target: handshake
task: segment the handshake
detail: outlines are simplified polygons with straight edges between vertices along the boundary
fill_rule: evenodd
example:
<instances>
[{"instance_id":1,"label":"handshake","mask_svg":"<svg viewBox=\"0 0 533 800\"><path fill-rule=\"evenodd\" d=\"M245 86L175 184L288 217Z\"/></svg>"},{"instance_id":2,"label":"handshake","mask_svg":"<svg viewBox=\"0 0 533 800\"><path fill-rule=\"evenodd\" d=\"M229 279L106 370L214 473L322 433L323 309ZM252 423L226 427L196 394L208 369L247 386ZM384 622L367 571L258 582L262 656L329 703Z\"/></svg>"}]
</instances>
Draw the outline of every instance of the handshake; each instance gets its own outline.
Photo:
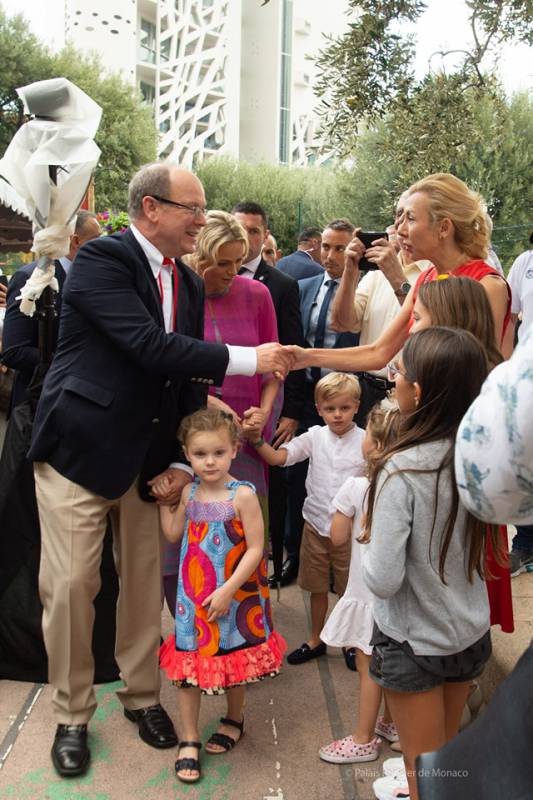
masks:
<instances>
[{"instance_id":1,"label":"handshake","mask_svg":"<svg viewBox=\"0 0 533 800\"><path fill-rule=\"evenodd\" d=\"M284 379L291 370L302 369L310 365L307 362L306 350L296 345L284 345L275 342L259 345L256 349L257 361L256 374L274 373L278 379Z\"/></svg>"}]
</instances>

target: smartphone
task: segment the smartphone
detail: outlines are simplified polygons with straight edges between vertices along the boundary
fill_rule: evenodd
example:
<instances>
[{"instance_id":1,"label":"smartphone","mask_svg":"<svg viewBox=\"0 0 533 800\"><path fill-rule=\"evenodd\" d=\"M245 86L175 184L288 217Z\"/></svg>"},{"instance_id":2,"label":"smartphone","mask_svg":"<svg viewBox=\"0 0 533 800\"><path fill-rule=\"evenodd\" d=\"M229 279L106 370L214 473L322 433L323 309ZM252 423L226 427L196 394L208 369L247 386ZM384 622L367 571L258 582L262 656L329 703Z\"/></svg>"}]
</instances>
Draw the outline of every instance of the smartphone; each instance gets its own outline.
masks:
<instances>
[{"instance_id":1,"label":"smartphone","mask_svg":"<svg viewBox=\"0 0 533 800\"><path fill-rule=\"evenodd\" d=\"M8 283L8 277L5 275L0 275L0 284L4 285L7 289Z\"/></svg>"},{"instance_id":2,"label":"smartphone","mask_svg":"<svg viewBox=\"0 0 533 800\"><path fill-rule=\"evenodd\" d=\"M386 232L372 231L368 232L360 231L357 234L358 238L362 241L366 248L370 247L373 241L383 238L388 240L388 235ZM375 270L379 269L377 264L368 260L364 255L359 262L359 270L364 271Z\"/></svg>"}]
</instances>

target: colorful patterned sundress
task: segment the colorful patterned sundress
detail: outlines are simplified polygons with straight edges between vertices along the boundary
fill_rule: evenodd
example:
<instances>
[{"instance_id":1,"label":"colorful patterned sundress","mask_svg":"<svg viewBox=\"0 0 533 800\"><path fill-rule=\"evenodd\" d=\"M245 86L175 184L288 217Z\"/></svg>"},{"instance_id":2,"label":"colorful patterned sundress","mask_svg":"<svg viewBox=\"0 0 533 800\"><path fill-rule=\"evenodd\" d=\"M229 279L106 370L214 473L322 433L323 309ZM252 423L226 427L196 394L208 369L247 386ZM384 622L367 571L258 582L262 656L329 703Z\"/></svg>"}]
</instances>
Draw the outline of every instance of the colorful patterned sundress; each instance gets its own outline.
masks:
<instances>
[{"instance_id":1,"label":"colorful patterned sundress","mask_svg":"<svg viewBox=\"0 0 533 800\"><path fill-rule=\"evenodd\" d=\"M181 687L198 686L205 694L221 694L231 687L255 682L278 674L286 647L285 639L273 629L265 556L251 576L234 595L228 614L212 622L207 622L208 610L201 604L215 589L223 585L233 574L246 550L246 542L241 521L236 517L233 499L239 486L248 485L255 491L254 485L244 481L232 481L225 486L231 493L226 501L204 502L194 499L198 486L197 480L191 491L186 510L185 532L182 544L176 606L175 631L163 644L160 651L160 663L168 678Z\"/></svg>"}]
</instances>

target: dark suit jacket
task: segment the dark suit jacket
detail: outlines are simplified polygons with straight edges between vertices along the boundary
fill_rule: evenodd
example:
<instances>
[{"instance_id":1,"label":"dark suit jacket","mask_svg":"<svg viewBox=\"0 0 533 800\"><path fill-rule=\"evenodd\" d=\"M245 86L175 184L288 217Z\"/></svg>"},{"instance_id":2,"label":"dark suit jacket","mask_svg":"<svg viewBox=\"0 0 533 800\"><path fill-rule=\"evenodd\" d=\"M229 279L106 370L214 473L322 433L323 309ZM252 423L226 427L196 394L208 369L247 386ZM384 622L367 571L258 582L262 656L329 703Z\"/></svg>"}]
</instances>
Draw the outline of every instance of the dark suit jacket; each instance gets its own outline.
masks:
<instances>
[{"instance_id":1,"label":"dark suit jacket","mask_svg":"<svg viewBox=\"0 0 533 800\"><path fill-rule=\"evenodd\" d=\"M323 271L321 275L299 281L300 297L300 306L303 325L304 338L307 342L311 313L316 303L316 299L322 285L324 278ZM334 348L338 348L356 346L359 342L359 334L345 332L336 334Z\"/></svg>"},{"instance_id":2,"label":"dark suit jacket","mask_svg":"<svg viewBox=\"0 0 533 800\"><path fill-rule=\"evenodd\" d=\"M298 283L293 279L269 265L262 258L253 278L262 282L269 290L271 294L277 319L279 341L283 344L297 344L303 347L304 341L300 309ZM285 396L281 415L296 419L300 419L303 410L305 373L304 369L289 373L284 386Z\"/></svg>"},{"instance_id":3,"label":"dark suit jacket","mask_svg":"<svg viewBox=\"0 0 533 800\"><path fill-rule=\"evenodd\" d=\"M302 251L298 250L282 258L277 263L276 268L298 281L302 279L325 273L323 268L308 255Z\"/></svg>"},{"instance_id":4,"label":"dark suit jacket","mask_svg":"<svg viewBox=\"0 0 533 800\"><path fill-rule=\"evenodd\" d=\"M182 416L205 404L208 384L222 383L228 362L228 352L226 346L202 342L204 297L203 281L178 260L179 292L176 334L166 334L158 288L148 261L131 231L89 241L79 250L64 287L58 342L54 358L46 377L36 414L29 459L48 462L62 475L92 491L110 499L121 497L139 474L149 479L167 468L171 460L181 458L176 440L176 428Z\"/></svg>"},{"instance_id":5,"label":"dark suit jacket","mask_svg":"<svg viewBox=\"0 0 533 800\"><path fill-rule=\"evenodd\" d=\"M24 314L20 311L20 301L16 299L20 291L32 274L38 262L33 262L20 268L14 273L9 282L2 340L2 362L7 366L16 370L10 404L10 410L26 400L27 387L40 360L39 351L39 322L36 316L31 317ZM59 292L56 296L55 300L57 316L54 322L53 335L54 348L57 341L62 289L66 278L66 274L59 261L55 261L55 273L59 286Z\"/></svg>"}]
</instances>

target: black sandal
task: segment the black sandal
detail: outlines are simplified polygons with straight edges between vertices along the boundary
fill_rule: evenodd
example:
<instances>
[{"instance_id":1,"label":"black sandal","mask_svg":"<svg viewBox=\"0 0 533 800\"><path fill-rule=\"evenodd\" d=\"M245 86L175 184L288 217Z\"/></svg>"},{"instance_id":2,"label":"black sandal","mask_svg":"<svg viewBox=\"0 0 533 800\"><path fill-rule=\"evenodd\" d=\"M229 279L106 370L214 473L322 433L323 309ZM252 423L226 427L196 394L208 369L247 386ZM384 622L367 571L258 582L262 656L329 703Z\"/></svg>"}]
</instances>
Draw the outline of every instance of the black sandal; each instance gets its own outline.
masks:
<instances>
[{"instance_id":1,"label":"black sandal","mask_svg":"<svg viewBox=\"0 0 533 800\"><path fill-rule=\"evenodd\" d=\"M346 666L349 670L353 671L357 671L356 662L356 648L354 647L349 648L343 647L342 650Z\"/></svg>"},{"instance_id":2,"label":"black sandal","mask_svg":"<svg viewBox=\"0 0 533 800\"><path fill-rule=\"evenodd\" d=\"M241 736L237 740L225 734L216 732L210 737L206 743L206 753L213 755L220 755L233 749L241 740L244 734L244 720L240 723L228 718L220 718L220 724L231 726L239 730ZM207 745L212 744L222 747L224 750L208 750Z\"/></svg>"},{"instance_id":3,"label":"black sandal","mask_svg":"<svg viewBox=\"0 0 533 800\"><path fill-rule=\"evenodd\" d=\"M187 783L193 783L198 781L201 776L201 770L199 760L191 757L185 757L183 758L178 758L175 763L175 767L176 777L181 781ZM179 750L185 747L193 747L197 748L199 753L202 746L201 742L195 741L179 741ZM181 776L179 773L184 770L189 770L197 772L198 776Z\"/></svg>"}]
</instances>

